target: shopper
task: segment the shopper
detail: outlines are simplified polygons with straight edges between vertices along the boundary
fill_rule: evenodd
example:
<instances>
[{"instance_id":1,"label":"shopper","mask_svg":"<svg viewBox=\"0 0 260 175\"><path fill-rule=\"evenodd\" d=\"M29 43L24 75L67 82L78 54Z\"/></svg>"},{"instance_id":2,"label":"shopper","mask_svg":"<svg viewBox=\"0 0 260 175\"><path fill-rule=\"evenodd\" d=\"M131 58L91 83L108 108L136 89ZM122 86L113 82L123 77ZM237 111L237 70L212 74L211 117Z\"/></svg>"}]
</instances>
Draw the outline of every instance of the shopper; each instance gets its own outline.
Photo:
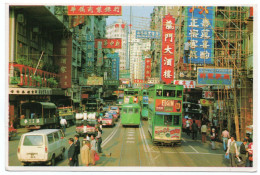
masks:
<instances>
[{"instance_id":1,"label":"shopper","mask_svg":"<svg viewBox=\"0 0 260 175\"><path fill-rule=\"evenodd\" d=\"M94 135L91 135L91 143L90 141L91 145L91 157L93 165L95 165L95 154L98 154L96 152L97 148L95 147L97 147L97 143L95 139Z\"/></svg>"},{"instance_id":2,"label":"shopper","mask_svg":"<svg viewBox=\"0 0 260 175\"><path fill-rule=\"evenodd\" d=\"M102 135L100 127L97 127L96 130L97 134L96 138L97 142L97 145L98 153L102 153L101 142L102 144L102 139L101 135Z\"/></svg>"},{"instance_id":3,"label":"shopper","mask_svg":"<svg viewBox=\"0 0 260 175\"><path fill-rule=\"evenodd\" d=\"M85 143L81 149L81 160L83 165L89 166L90 162L91 164L90 147L90 141L85 141Z\"/></svg>"},{"instance_id":4,"label":"shopper","mask_svg":"<svg viewBox=\"0 0 260 175\"><path fill-rule=\"evenodd\" d=\"M67 123L66 119L62 117L60 121L60 123L62 130L64 134L65 137L66 127Z\"/></svg>"},{"instance_id":5,"label":"shopper","mask_svg":"<svg viewBox=\"0 0 260 175\"><path fill-rule=\"evenodd\" d=\"M221 137L222 135L223 147L223 148L226 153L227 147L227 142L230 136L228 131L226 130L228 129L224 129L222 132Z\"/></svg>"},{"instance_id":6,"label":"shopper","mask_svg":"<svg viewBox=\"0 0 260 175\"><path fill-rule=\"evenodd\" d=\"M235 140L235 136L231 136L231 137L228 141L228 146L226 154L227 155L229 154L230 163L231 167L235 167L236 165L235 160L236 156L237 158L239 154L237 147L236 141Z\"/></svg>"},{"instance_id":7,"label":"shopper","mask_svg":"<svg viewBox=\"0 0 260 175\"><path fill-rule=\"evenodd\" d=\"M211 133L211 138L210 136L211 140L211 143L212 147L211 148L212 150L216 150L216 146L215 143L216 139L216 135L215 128L212 128Z\"/></svg>"},{"instance_id":8,"label":"shopper","mask_svg":"<svg viewBox=\"0 0 260 175\"><path fill-rule=\"evenodd\" d=\"M75 162L74 164L75 160L75 148L74 139L73 138L69 138L69 142L68 140L70 146L69 147L68 152L69 166L74 166Z\"/></svg>"},{"instance_id":9,"label":"shopper","mask_svg":"<svg viewBox=\"0 0 260 175\"><path fill-rule=\"evenodd\" d=\"M245 139L244 138L243 142L240 147L240 152L239 157L240 155L242 162L243 160L243 164L240 166L245 167L246 166L247 156L247 148L246 150L247 140Z\"/></svg>"}]
</instances>

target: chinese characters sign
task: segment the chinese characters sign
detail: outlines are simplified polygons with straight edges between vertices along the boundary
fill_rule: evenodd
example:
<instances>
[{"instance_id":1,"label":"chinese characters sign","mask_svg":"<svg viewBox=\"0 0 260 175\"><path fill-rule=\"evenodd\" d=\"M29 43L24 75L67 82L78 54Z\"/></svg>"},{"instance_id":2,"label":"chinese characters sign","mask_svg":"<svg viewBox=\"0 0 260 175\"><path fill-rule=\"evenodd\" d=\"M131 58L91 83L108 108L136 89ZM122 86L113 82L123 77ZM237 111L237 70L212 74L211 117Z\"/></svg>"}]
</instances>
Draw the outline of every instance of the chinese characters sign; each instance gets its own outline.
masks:
<instances>
[{"instance_id":1,"label":"chinese characters sign","mask_svg":"<svg viewBox=\"0 0 260 175\"><path fill-rule=\"evenodd\" d=\"M208 100L204 99L200 99L200 102L202 106L209 106L213 105L213 101Z\"/></svg>"},{"instance_id":2,"label":"chinese characters sign","mask_svg":"<svg viewBox=\"0 0 260 175\"><path fill-rule=\"evenodd\" d=\"M150 76L151 78L151 58L146 58L145 61L145 80L147 80Z\"/></svg>"},{"instance_id":3,"label":"chinese characters sign","mask_svg":"<svg viewBox=\"0 0 260 175\"><path fill-rule=\"evenodd\" d=\"M134 79L134 83L142 83L145 82L141 79Z\"/></svg>"},{"instance_id":4,"label":"chinese characters sign","mask_svg":"<svg viewBox=\"0 0 260 175\"><path fill-rule=\"evenodd\" d=\"M161 37L160 32L155 31L143 30L136 30L136 38L143 39L161 39Z\"/></svg>"},{"instance_id":5,"label":"chinese characters sign","mask_svg":"<svg viewBox=\"0 0 260 175\"><path fill-rule=\"evenodd\" d=\"M68 6L68 15L96 15L101 16L99 15L112 16L121 16L122 14L122 7L120 6Z\"/></svg>"},{"instance_id":6,"label":"chinese characters sign","mask_svg":"<svg viewBox=\"0 0 260 175\"><path fill-rule=\"evenodd\" d=\"M97 52L97 62L96 66L102 66L103 64L103 59L102 46L102 42L99 41L98 43Z\"/></svg>"},{"instance_id":7,"label":"chinese characters sign","mask_svg":"<svg viewBox=\"0 0 260 175\"><path fill-rule=\"evenodd\" d=\"M173 81L174 77L174 54L175 26L175 20L172 16L168 15L163 18L162 41L162 48L161 73L161 80L167 84L169 84Z\"/></svg>"},{"instance_id":8,"label":"chinese characters sign","mask_svg":"<svg viewBox=\"0 0 260 175\"><path fill-rule=\"evenodd\" d=\"M187 36L185 39L185 43L189 40L191 41L190 44L190 54L189 58L191 63L200 64L213 64L214 52L214 35L213 31L214 27L214 20L215 12L214 7L192 7L188 6L186 10L187 16L185 28L185 32Z\"/></svg>"},{"instance_id":9,"label":"chinese characters sign","mask_svg":"<svg viewBox=\"0 0 260 175\"><path fill-rule=\"evenodd\" d=\"M182 112L182 101L178 100L170 100L160 99L156 99L155 106L155 111L164 112Z\"/></svg>"},{"instance_id":10,"label":"chinese characters sign","mask_svg":"<svg viewBox=\"0 0 260 175\"><path fill-rule=\"evenodd\" d=\"M111 58L112 62L112 66L111 79L114 80L119 80L119 57L118 53L113 53L115 54L107 54L107 57L110 58Z\"/></svg>"},{"instance_id":11,"label":"chinese characters sign","mask_svg":"<svg viewBox=\"0 0 260 175\"><path fill-rule=\"evenodd\" d=\"M103 77L88 77L87 81L87 85L103 85Z\"/></svg>"},{"instance_id":12,"label":"chinese characters sign","mask_svg":"<svg viewBox=\"0 0 260 175\"><path fill-rule=\"evenodd\" d=\"M184 88L195 88L196 82L192 80L174 80L174 84L177 85L183 85Z\"/></svg>"},{"instance_id":13,"label":"chinese characters sign","mask_svg":"<svg viewBox=\"0 0 260 175\"><path fill-rule=\"evenodd\" d=\"M197 84L200 85L232 85L232 69L218 68L198 68L197 73Z\"/></svg>"},{"instance_id":14,"label":"chinese characters sign","mask_svg":"<svg viewBox=\"0 0 260 175\"><path fill-rule=\"evenodd\" d=\"M155 126L154 130L155 134L154 132L154 137L155 139L166 140L179 140L181 137L181 128L179 127L171 127L159 126Z\"/></svg>"},{"instance_id":15,"label":"chinese characters sign","mask_svg":"<svg viewBox=\"0 0 260 175\"><path fill-rule=\"evenodd\" d=\"M102 43L102 48L107 48L120 49L122 44L120 43L122 43L121 39L95 39L95 48L97 48L97 44L100 40Z\"/></svg>"},{"instance_id":16,"label":"chinese characters sign","mask_svg":"<svg viewBox=\"0 0 260 175\"><path fill-rule=\"evenodd\" d=\"M119 86L119 80L104 80L104 85L112 85Z\"/></svg>"},{"instance_id":17,"label":"chinese characters sign","mask_svg":"<svg viewBox=\"0 0 260 175\"><path fill-rule=\"evenodd\" d=\"M202 97L208 99L214 99L214 92L210 91L203 91Z\"/></svg>"}]
</instances>

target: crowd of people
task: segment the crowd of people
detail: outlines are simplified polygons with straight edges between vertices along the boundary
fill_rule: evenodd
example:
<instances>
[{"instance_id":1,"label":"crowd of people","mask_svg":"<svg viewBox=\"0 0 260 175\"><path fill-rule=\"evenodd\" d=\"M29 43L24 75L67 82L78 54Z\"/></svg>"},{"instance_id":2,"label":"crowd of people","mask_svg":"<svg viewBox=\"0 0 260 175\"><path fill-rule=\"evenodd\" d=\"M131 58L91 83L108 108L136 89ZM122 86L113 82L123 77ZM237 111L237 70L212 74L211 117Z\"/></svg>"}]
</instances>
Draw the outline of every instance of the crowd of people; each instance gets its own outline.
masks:
<instances>
[{"instance_id":1,"label":"crowd of people","mask_svg":"<svg viewBox=\"0 0 260 175\"><path fill-rule=\"evenodd\" d=\"M96 129L96 136L92 135L86 135L86 136L83 140L83 146L81 147L80 145L79 136L77 135L74 136L74 140L73 138L69 138L69 143L68 154L69 166L79 166L79 154L80 156L82 165L84 166L88 166L91 164L94 166L99 159L99 157L98 153L102 153L101 142L102 144L102 132L101 127L97 126Z\"/></svg>"}]
</instances>

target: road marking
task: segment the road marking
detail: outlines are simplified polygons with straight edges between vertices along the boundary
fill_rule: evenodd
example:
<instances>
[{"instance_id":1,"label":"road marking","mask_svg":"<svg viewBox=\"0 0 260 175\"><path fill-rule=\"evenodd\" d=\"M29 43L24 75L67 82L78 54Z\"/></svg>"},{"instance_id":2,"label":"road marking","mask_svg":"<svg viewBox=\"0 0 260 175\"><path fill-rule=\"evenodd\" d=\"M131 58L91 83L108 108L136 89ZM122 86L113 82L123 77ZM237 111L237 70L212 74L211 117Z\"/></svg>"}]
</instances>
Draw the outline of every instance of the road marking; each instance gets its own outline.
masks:
<instances>
[{"instance_id":1,"label":"road marking","mask_svg":"<svg viewBox=\"0 0 260 175\"><path fill-rule=\"evenodd\" d=\"M160 154L157 155L157 156L153 158L155 160L160 157Z\"/></svg>"},{"instance_id":2,"label":"road marking","mask_svg":"<svg viewBox=\"0 0 260 175\"><path fill-rule=\"evenodd\" d=\"M196 153L199 153L195 148L190 145L188 146L193 149Z\"/></svg>"},{"instance_id":3,"label":"road marking","mask_svg":"<svg viewBox=\"0 0 260 175\"><path fill-rule=\"evenodd\" d=\"M183 142L185 142L187 141L183 138L182 137Z\"/></svg>"},{"instance_id":4,"label":"road marking","mask_svg":"<svg viewBox=\"0 0 260 175\"><path fill-rule=\"evenodd\" d=\"M208 153L194 152L178 152L164 151L151 151L152 153L156 153L171 154L177 154L175 153L184 154L193 154L208 155L218 155L222 156L225 154L212 153Z\"/></svg>"},{"instance_id":5,"label":"road marking","mask_svg":"<svg viewBox=\"0 0 260 175\"><path fill-rule=\"evenodd\" d=\"M135 143L135 141L126 141L126 143Z\"/></svg>"},{"instance_id":6,"label":"road marking","mask_svg":"<svg viewBox=\"0 0 260 175\"><path fill-rule=\"evenodd\" d=\"M128 140L134 140L136 138L132 137L127 137Z\"/></svg>"},{"instance_id":7,"label":"road marking","mask_svg":"<svg viewBox=\"0 0 260 175\"><path fill-rule=\"evenodd\" d=\"M117 126L113 131L104 141L101 145L103 147L111 140L116 133L120 125L120 123L118 123Z\"/></svg>"}]
</instances>

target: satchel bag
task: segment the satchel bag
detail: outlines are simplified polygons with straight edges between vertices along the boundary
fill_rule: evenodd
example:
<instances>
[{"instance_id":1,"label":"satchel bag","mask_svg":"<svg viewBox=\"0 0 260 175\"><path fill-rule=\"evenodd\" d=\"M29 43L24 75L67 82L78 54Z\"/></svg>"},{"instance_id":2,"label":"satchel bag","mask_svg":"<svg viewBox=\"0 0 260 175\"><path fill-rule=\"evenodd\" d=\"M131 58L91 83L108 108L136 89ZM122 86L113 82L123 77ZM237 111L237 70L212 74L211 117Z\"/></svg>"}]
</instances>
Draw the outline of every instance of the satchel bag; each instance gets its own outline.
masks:
<instances>
[{"instance_id":1,"label":"satchel bag","mask_svg":"<svg viewBox=\"0 0 260 175\"><path fill-rule=\"evenodd\" d=\"M98 154L96 153L94 157L95 161L98 161L100 158Z\"/></svg>"}]
</instances>

